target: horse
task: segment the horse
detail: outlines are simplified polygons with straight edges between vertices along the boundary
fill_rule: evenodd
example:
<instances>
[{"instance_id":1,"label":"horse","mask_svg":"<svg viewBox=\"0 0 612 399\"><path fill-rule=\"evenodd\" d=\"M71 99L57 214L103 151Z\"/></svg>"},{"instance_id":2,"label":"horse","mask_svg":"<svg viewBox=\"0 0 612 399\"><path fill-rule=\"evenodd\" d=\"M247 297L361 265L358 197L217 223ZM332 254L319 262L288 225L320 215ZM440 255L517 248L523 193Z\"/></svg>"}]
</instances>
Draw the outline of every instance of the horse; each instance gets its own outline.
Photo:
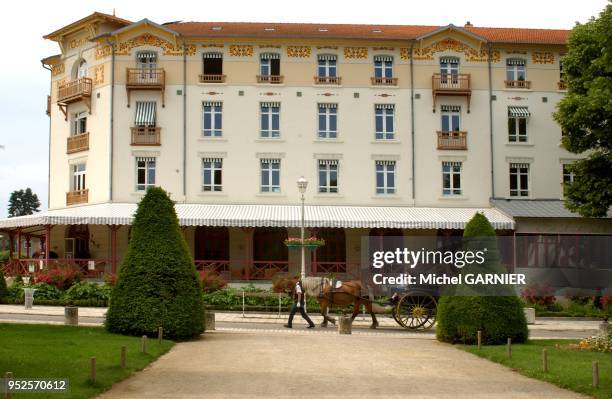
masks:
<instances>
[{"instance_id":1,"label":"horse","mask_svg":"<svg viewBox=\"0 0 612 399\"><path fill-rule=\"evenodd\" d=\"M327 327L329 322L335 325L336 320L328 315L329 305L344 305L353 304L353 312L350 320L355 319L359 312L360 307L363 305L372 318L372 323L369 328L375 329L379 326L378 322L372 308L372 302L361 297L363 284L360 280L343 281L339 287L333 288L331 279L324 277L306 277L301 281L306 294L317 298L320 306L320 311L323 318L322 327ZM299 277L287 278L283 278L273 281L274 290L277 292L292 292Z\"/></svg>"}]
</instances>

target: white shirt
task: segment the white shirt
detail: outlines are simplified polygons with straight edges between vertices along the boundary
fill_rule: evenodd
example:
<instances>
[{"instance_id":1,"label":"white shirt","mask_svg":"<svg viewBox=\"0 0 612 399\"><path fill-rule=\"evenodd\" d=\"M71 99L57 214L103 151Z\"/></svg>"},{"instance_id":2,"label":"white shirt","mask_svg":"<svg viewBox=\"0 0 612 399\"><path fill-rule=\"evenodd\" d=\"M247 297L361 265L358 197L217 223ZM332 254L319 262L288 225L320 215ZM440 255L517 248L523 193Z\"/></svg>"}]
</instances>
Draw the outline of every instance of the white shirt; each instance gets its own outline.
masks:
<instances>
[{"instance_id":1,"label":"white shirt","mask_svg":"<svg viewBox=\"0 0 612 399\"><path fill-rule=\"evenodd\" d=\"M297 294L302 294L303 292L300 284L298 283L296 283L295 289Z\"/></svg>"}]
</instances>

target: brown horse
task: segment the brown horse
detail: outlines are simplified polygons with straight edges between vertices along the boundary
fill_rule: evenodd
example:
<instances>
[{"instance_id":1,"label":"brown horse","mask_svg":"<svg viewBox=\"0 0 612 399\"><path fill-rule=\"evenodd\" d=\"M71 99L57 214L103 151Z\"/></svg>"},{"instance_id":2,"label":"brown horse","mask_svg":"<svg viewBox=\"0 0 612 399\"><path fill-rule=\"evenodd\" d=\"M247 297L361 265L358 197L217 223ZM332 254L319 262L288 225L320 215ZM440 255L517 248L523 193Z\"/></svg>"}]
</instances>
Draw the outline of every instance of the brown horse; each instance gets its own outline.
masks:
<instances>
[{"instance_id":1,"label":"brown horse","mask_svg":"<svg viewBox=\"0 0 612 399\"><path fill-rule=\"evenodd\" d=\"M363 284L358 280L354 280L342 282L340 286L336 288L332 288L333 280L323 277L306 277L302 282L307 295L316 297L320 306L320 311L323 317L322 327L327 327L329 321L334 325L336 320L328 315L330 305L346 305L353 304L352 321L357 316L362 305L365 306L366 311L372 316L372 323L370 327L373 329L379 326L375 315L372 309L372 302L361 297ZM299 277L275 279L273 284L275 292L292 292Z\"/></svg>"}]
</instances>

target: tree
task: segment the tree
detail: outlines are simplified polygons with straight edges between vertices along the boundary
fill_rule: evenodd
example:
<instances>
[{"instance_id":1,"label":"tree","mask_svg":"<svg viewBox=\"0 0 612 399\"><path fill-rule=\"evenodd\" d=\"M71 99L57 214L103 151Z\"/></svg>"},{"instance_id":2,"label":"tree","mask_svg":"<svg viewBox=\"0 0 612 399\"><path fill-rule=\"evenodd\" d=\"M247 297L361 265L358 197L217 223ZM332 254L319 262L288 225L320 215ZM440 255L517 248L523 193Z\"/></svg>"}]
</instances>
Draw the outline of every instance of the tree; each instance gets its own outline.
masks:
<instances>
[{"instance_id":1,"label":"tree","mask_svg":"<svg viewBox=\"0 0 612 399\"><path fill-rule=\"evenodd\" d=\"M179 225L173 203L163 189L154 187L149 189L139 204L132 224L131 237L126 254L119 271L117 281L112 293L106 319L106 328L112 332L133 335L155 335L159 327L163 327L164 336L173 339L188 339L203 332L203 308L201 284Z\"/></svg>"},{"instance_id":2,"label":"tree","mask_svg":"<svg viewBox=\"0 0 612 399\"><path fill-rule=\"evenodd\" d=\"M12 192L9 199L8 216L12 217L28 215L38 212L41 205L37 195L29 188L26 189L16 190Z\"/></svg>"},{"instance_id":3,"label":"tree","mask_svg":"<svg viewBox=\"0 0 612 399\"><path fill-rule=\"evenodd\" d=\"M472 291L467 287L460 286L454 296L444 296L440 298L437 308L437 319L436 336L441 341L454 343L458 342L467 344L476 342L478 330L482 331L482 338L484 344L504 344L509 336L513 342L524 342L528 336L528 330L521 300L509 286L488 286L481 290ZM504 269L500 262L497 247L495 231L485 216L480 213L476 213L466 226L464 232L465 248L473 250L487 248L486 263L475 271L466 269L466 273L501 273ZM502 296L491 296L495 293Z\"/></svg>"},{"instance_id":4,"label":"tree","mask_svg":"<svg viewBox=\"0 0 612 399\"><path fill-rule=\"evenodd\" d=\"M564 134L561 142L568 151L579 154L587 151L587 157L570 165L570 171L574 173L574 182L565 185L566 207L586 217L604 217L612 204L612 45L612 5L607 5L598 18L593 18L585 24L577 24L570 34L567 53L562 59L564 78L568 88L567 95L559 102L554 118L560 124Z\"/></svg>"}]
</instances>

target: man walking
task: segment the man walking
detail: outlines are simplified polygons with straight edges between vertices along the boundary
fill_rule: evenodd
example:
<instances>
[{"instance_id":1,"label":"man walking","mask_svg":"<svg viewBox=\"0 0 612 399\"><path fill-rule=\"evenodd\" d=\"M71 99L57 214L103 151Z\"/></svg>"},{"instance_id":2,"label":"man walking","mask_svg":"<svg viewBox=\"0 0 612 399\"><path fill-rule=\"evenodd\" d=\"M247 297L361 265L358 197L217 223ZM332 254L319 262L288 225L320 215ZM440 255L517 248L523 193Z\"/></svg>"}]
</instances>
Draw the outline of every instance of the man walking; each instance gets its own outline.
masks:
<instances>
[{"instance_id":1,"label":"man walking","mask_svg":"<svg viewBox=\"0 0 612 399\"><path fill-rule=\"evenodd\" d=\"M307 314L304 309L305 300L304 295L304 291L303 286L301 280L298 280L295 285L293 295L294 302L289 315L288 323L283 326L287 328L292 328L292 324L293 318L297 311L299 310L302 317L307 321L309 325L307 328L314 328L314 324Z\"/></svg>"}]
</instances>

